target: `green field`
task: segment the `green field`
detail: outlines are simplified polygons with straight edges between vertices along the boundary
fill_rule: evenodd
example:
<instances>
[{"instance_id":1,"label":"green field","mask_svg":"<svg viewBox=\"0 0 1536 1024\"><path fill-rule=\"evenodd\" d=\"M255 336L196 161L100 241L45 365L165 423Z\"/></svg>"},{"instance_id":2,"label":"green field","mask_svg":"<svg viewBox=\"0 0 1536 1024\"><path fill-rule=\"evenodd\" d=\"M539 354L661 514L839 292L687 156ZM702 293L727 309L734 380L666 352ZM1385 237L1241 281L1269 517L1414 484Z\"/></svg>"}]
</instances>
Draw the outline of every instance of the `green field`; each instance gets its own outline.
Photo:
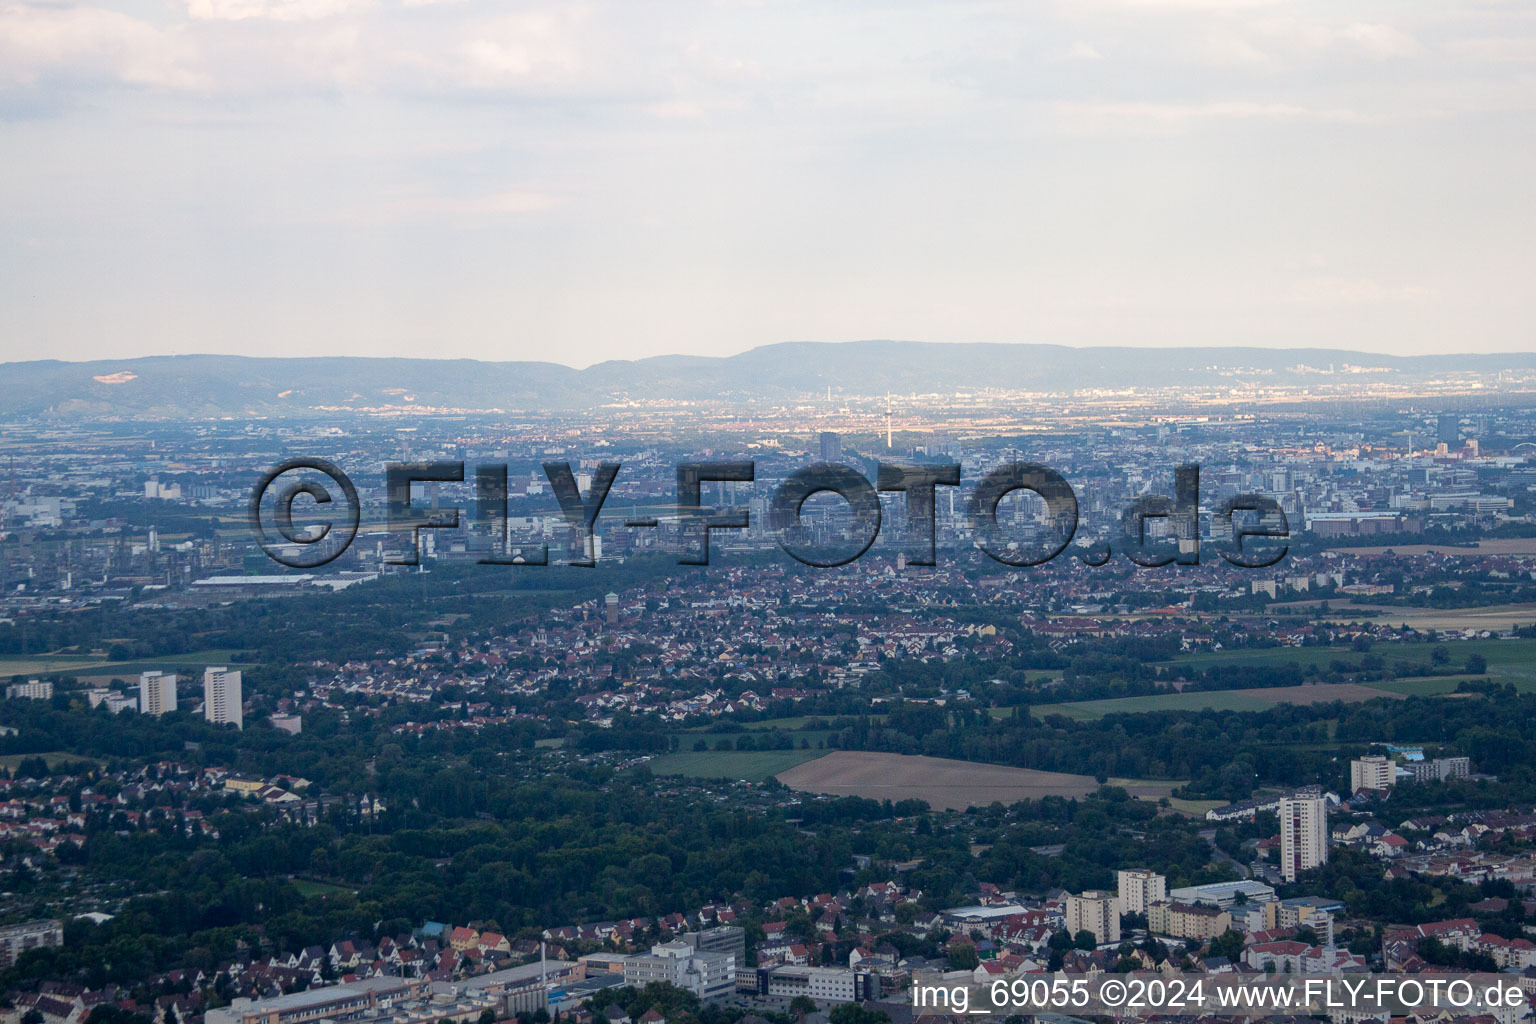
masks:
<instances>
[{"instance_id":1,"label":"green field","mask_svg":"<svg viewBox=\"0 0 1536 1024\"><path fill-rule=\"evenodd\" d=\"M61 673L73 673L77 671L113 664L98 658L71 656L50 656L38 655L0 658L0 678L6 678L17 675L32 676Z\"/></svg>"},{"instance_id":2,"label":"green field","mask_svg":"<svg viewBox=\"0 0 1536 1024\"><path fill-rule=\"evenodd\" d=\"M788 731L796 731L810 727L829 726L833 719L829 716L796 716L792 717L773 719L743 723L745 729L755 731L767 730Z\"/></svg>"},{"instance_id":3,"label":"green field","mask_svg":"<svg viewBox=\"0 0 1536 1024\"><path fill-rule=\"evenodd\" d=\"M695 778L725 778L755 782L760 782L797 765L825 755L827 750L806 750L678 752L657 757L646 764L656 775L678 775Z\"/></svg>"},{"instance_id":4,"label":"green field","mask_svg":"<svg viewBox=\"0 0 1536 1024\"><path fill-rule=\"evenodd\" d=\"M356 890L337 885L305 879L292 879L292 884L305 899L309 899L344 893L351 894Z\"/></svg>"},{"instance_id":5,"label":"green field","mask_svg":"<svg viewBox=\"0 0 1536 1024\"><path fill-rule=\"evenodd\" d=\"M36 655L0 659L0 679L13 676L70 675L119 675L126 679L148 670L182 670L217 665L238 667L252 663L240 661L246 652L230 649L209 649L188 653L117 662L97 657Z\"/></svg>"},{"instance_id":6,"label":"green field","mask_svg":"<svg viewBox=\"0 0 1536 1024\"><path fill-rule=\"evenodd\" d=\"M7 771L14 772L20 763L25 760L37 757L42 757L51 769L62 762L71 762L80 761L96 763L101 763L98 758L72 754L66 752L52 751L39 754L26 754L0 755L0 763Z\"/></svg>"},{"instance_id":7,"label":"green field","mask_svg":"<svg viewBox=\"0 0 1536 1024\"><path fill-rule=\"evenodd\" d=\"M1363 683L1374 689L1414 696L1435 696L1454 692L1461 681L1488 681L1488 676L1454 675L1452 676L1414 677ZM1518 680L1501 680L1501 682L1513 682L1517 689L1523 690L1527 688Z\"/></svg>"},{"instance_id":8,"label":"green field","mask_svg":"<svg viewBox=\"0 0 1536 1024\"><path fill-rule=\"evenodd\" d=\"M780 731L798 735L803 731L814 731L820 729L829 730L836 716L826 715L810 715L770 719L741 723L744 729L750 731ZM715 726L703 726L689 730L687 735L708 734ZM864 716L877 721L883 721L886 716L882 714Z\"/></svg>"},{"instance_id":9,"label":"green field","mask_svg":"<svg viewBox=\"0 0 1536 1024\"><path fill-rule=\"evenodd\" d=\"M1097 719L1109 714L1153 712L1158 711L1263 711L1275 706L1274 702L1240 693L1220 691L1160 694L1100 700L1042 705L1031 708L1032 715L1039 719L1058 714L1071 719L1083 721ZM993 709L993 714L999 717L1011 714L1011 709Z\"/></svg>"},{"instance_id":10,"label":"green field","mask_svg":"<svg viewBox=\"0 0 1536 1024\"><path fill-rule=\"evenodd\" d=\"M1176 810L1194 817L1203 818L1207 811L1219 806L1223 806L1226 801L1216 800L1194 800L1175 797L1168 797L1170 805Z\"/></svg>"},{"instance_id":11,"label":"green field","mask_svg":"<svg viewBox=\"0 0 1536 1024\"><path fill-rule=\"evenodd\" d=\"M1369 653L1380 657L1386 666L1426 667L1431 665L1434 650L1441 648L1449 654L1449 667L1461 666L1472 653L1485 657L1491 674L1536 680L1536 639L1479 639L1459 641L1444 641L1439 644L1417 643L1374 643ZM1242 649L1182 655L1162 664L1200 668L1228 665L1278 666L1291 664L1326 669L1337 660L1357 665L1364 655L1348 646L1324 647L1281 647L1256 650Z\"/></svg>"}]
</instances>

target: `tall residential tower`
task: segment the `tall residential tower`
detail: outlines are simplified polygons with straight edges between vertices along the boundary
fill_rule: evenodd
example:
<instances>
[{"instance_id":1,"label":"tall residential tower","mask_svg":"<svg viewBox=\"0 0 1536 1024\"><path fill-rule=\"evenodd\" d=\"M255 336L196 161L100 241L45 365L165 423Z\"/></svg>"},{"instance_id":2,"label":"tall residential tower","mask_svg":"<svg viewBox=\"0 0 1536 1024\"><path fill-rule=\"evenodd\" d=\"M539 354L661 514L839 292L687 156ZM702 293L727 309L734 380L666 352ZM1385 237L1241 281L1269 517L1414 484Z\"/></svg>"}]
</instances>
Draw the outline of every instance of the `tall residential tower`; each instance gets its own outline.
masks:
<instances>
[{"instance_id":1,"label":"tall residential tower","mask_svg":"<svg viewBox=\"0 0 1536 1024\"><path fill-rule=\"evenodd\" d=\"M176 674L166 674L160 671L147 671L140 674L139 691L139 710L143 714L159 716L177 709L177 686L178 678Z\"/></svg>"},{"instance_id":2,"label":"tall residential tower","mask_svg":"<svg viewBox=\"0 0 1536 1024\"><path fill-rule=\"evenodd\" d=\"M1327 861L1327 801L1325 797L1287 797L1280 800L1278 807L1281 839L1281 872L1286 881L1294 881L1300 873L1319 866Z\"/></svg>"},{"instance_id":3,"label":"tall residential tower","mask_svg":"<svg viewBox=\"0 0 1536 1024\"><path fill-rule=\"evenodd\" d=\"M233 724L238 728L243 728L242 703L243 698L241 673L224 667L207 667L204 674L204 716L210 722L216 724Z\"/></svg>"}]
</instances>

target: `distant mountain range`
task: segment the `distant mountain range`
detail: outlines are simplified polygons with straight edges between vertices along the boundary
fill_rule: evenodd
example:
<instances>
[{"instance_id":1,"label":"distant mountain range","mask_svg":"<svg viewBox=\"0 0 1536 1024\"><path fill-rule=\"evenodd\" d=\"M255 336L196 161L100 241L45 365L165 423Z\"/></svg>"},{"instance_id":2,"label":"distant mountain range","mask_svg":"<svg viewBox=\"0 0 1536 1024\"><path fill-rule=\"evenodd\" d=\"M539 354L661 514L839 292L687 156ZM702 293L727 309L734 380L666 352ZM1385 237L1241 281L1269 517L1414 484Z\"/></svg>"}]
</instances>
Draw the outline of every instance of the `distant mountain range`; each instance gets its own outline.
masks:
<instances>
[{"instance_id":1,"label":"distant mountain range","mask_svg":"<svg viewBox=\"0 0 1536 1024\"><path fill-rule=\"evenodd\" d=\"M0 364L0 416L52 415L69 418L129 417L133 418L316 417L339 411L414 406L468 410L573 410L625 399L807 399L833 388L851 394L945 393L990 388L1066 391L1092 387L1113 388L1231 383L1234 370L1247 380L1299 381L1298 365L1316 368L1371 367L1426 380L1451 372L1536 369L1536 354L1391 356L1327 349L1186 348L1080 348L1035 344L981 344L863 341L843 343L782 343L726 357L669 356L601 363L580 371L554 363L348 357L272 358L200 355L75 362L48 360Z\"/></svg>"}]
</instances>

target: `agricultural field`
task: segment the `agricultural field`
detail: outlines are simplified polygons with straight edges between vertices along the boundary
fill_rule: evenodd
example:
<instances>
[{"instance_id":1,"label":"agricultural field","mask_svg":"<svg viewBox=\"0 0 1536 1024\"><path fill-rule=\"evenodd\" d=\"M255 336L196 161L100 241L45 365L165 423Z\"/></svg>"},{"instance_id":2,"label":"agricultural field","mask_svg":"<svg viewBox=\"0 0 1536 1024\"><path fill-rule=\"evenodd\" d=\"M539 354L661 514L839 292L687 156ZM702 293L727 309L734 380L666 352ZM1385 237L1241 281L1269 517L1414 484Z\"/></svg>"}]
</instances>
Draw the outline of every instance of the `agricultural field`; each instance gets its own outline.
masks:
<instances>
[{"instance_id":1,"label":"agricultural field","mask_svg":"<svg viewBox=\"0 0 1536 1024\"><path fill-rule=\"evenodd\" d=\"M0 679L8 679L13 676L35 676L57 674L72 674L80 670L100 667L111 663L101 658L70 656L32 655L0 658Z\"/></svg>"},{"instance_id":2,"label":"agricultural field","mask_svg":"<svg viewBox=\"0 0 1536 1024\"><path fill-rule=\"evenodd\" d=\"M1223 805L1227 801L1217 800L1195 800L1176 797L1169 797L1169 803L1176 810L1193 817L1203 818L1207 811Z\"/></svg>"},{"instance_id":3,"label":"agricultural field","mask_svg":"<svg viewBox=\"0 0 1536 1024\"><path fill-rule=\"evenodd\" d=\"M97 758L57 751L52 751L38 754L22 754L0 755L0 764L6 771L14 773L23 761L39 757L43 758L50 769L57 767L60 763L77 762L85 762L100 763Z\"/></svg>"},{"instance_id":4,"label":"agricultural field","mask_svg":"<svg viewBox=\"0 0 1536 1024\"><path fill-rule=\"evenodd\" d=\"M744 728L753 731L769 730L792 731L830 725L833 717L827 716L796 716L787 718L769 719L744 723Z\"/></svg>"},{"instance_id":5,"label":"agricultural field","mask_svg":"<svg viewBox=\"0 0 1536 1024\"><path fill-rule=\"evenodd\" d=\"M804 750L738 751L685 751L661 755L645 763L655 775L677 775L695 778L721 778L754 782L761 782L797 765L824 755L824 750Z\"/></svg>"},{"instance_id":6,"label":"agricultural field","mask_svg":"<svg viewBox=\"0 0 1536 1024\"><path fill-rule=\"evenodd\" d=\"M1489 639L1449 640L1439 644L1417 643L1375 643L1368 653L1380 657L1387 667L1430 667L1435 648L1444 648L1453 669L1474 654L1484 657L1491 675L1536 678L1536 639ZM1347 646L1323 647L1280 647L1261 649L1240 649L1182 655L1162 664L1197 669L1223 665L1246 665L1272 667L1284 665L1313 666L1326 670L1335 660L1357 665L1365 655ZM1396 624L1401 617L1395 612L1384 619Z\"/></svg>"},{"instance_id":7,"label":"agricultural field","mask_svg":"<svg viewBox=\"0 0 1536 1024\"><path fill-rule=\"evenodd\" d=\"M105 658L74 655L38 655L0 658L0 680L16 676L72 675L94 684L117 678L128 680L142 672L157 669L169 672L198 673L208 665L220 665L237 668L250 665L242 651L227 649L209 649L188 653L117 662Z\"/></svg>"},{"instance_id":8,"label":"agricultural field","mask_svg":"<svg viewBox=\"0 0 1536 1024\"><path fill-rule=\"evenodd\" d=\"M914 755L857 751L835 751L778 773L777 780L796 790L838 796L857 796L881 800L921 799L936 809L963 810L969 806L984 806L996 801L1006 804L1053 795L1081 798L1095 791L1099 785L1093 777ZM1179 783L1113 779L1139 799L1158 799L1168 795Z\"/></svg>"},{"instance_id":9,"label":"agricultural field","mask_svg":"<svg viewBox=\"0 0 1536 1024\"><path fill-rule=\"evenodd\" d=\"M1371 688L1409 696L1436 696L1453 694L1460 683L1464 681L1489 681L1487 676L1451 675L1449 676L1409 677L1393 680L1376 681L1363 684ZM1525 689L1519 681L1513 681L1518 689ZM1511 680L1500 680L1505 683Z\"/></svg>"},{"instance_id":10,"label":"agricultural field","mask_svg":"<svg viewBox=\"0 0 1536 1024\"><path fill-rule=\"evenodd\" d=\"M1335 604L1330 611L1316 615L1319 621L1346 622L1367 620L1395 625L1406 625L1417 630L1469 630L1498 632L1536 624L1536 604L1512 604L1456 608L1407 608L1393 607L1369 608Z\"/></svg>"},{"instance_id":11,"label":"agricultural field","mask_svg":"<svg viewBox=\"0 0 1536 1024\"><path fill-rule=\"evenodd\" d=\"M1536 537L1520 537L1516 538L1495 538L1478 541L1468 545L1426 544L1416 545L1347 547L1335 549L1342 553L1369 556L1383 555L1389 552L1405 557L1433 554L1453 555L1463 557L1475 557L1536 554Z\"/></svg>"},{"instance_id":12,"label":"agricultural field","mask_svg":"<svg viewBox=\"0 0 1536 1024\"><path fill-rule=\"evenodd\" d=\"M1163 711L1262 711L1279 704L1308 704L1341 701L1350 703L1383 698L1403 698L1409 694L1358 684L1311 684L1302 686L1155 694L1151 695L1035 706L1030 710L1037 719L1057 714L1076 720L1094 720L1109 714ZM1007 709L996 709L995 714L1011 714Z\"/></svg>"}]
</instances>

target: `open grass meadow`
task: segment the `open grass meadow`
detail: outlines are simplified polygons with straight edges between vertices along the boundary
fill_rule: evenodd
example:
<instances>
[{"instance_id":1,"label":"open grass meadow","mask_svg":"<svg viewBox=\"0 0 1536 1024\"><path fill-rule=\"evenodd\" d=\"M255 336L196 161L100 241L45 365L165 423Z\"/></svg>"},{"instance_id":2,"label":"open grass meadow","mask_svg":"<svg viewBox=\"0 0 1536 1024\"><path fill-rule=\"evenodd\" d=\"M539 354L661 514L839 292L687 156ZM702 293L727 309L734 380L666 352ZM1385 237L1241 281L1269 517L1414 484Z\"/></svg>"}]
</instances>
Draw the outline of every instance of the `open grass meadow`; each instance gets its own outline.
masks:
<instances>
[{"instance_id":1,"label":"open grass meadow","mask_svg":"<svg viewBox=\"0 0 1536 1024\"><path fill-rule=\"evenodd\" d=\"M655 775L678 775L693 778L711 779L716 778L760 782L805 762L824 756L828 751L815 749L762 751L681 751L656 757L645 763Z\"/></svg>"},{"instance_id":2,"label":"open grass meadow","mask_svg":"<svg viewBox=\"0 0 1536 1024\"><path fill-rule=\"evenodd\" d=\"M354 894L356 890L335 884L300 878L295 878L291 880L294 886L305 899L322 898L328 896L340 894Z\"/></svg>"},{"instance_id":3,"label":"open grass meadow","mask_svg":"<svg viewBox=\"0 0 1536 1024\"><path fill-rule=\"evenodd\" d=\"M246 652L229 649L207 649L199 651L127 661L114 661L100 657L73 655L37 655L0 658L0 680L16 676L70 675L78 677L105 678L119 677L126 680L145 671L156 670L191 673L212 665L220 665L234 668L247 667L255 663L245 660Z\"/></svg>"},{"instance_id":4,"label":"open grass meadow","mask_svg":"<svg viewBox=\"0 0 1536 1024\"><path fill-rule=\"evenodd\" d=\"M1486 639L1444 641L1440 644L1416 643L1375 643L1369 653L1380 657L1387 667L1426 668L1432 666L1433 651L1442 647L1449 657L1449 666L1461 666L1470 655L1480 655L1486 660L1490 675L1536 679L1536 639ZM1162 664L1200 669L1216 666L1242 666L1271 667L1287 665L1312 666L1326 670L1335 660L1357 665L1365 655L1348 646L1286 647L1229 650L1182 655Z\"/></svg>"},{"instance_id":5,"label":"open grass meadow","mask_svg":"<svg viewBox=\"0 0 1536 1024\"><path fill-rule=\"evenodd\" d=\"M52 751L38 754L22 754L0 755L0 767L4 767L9 772L14 773L22 761L40 757L48 764L51 769L64 762L86 762L101 763L98 759L86 756L59 751Z\"/></svg>"},{"instance_id":6,"label":"open grass meadow","mask_svg":"<svg viewBox=\"0 0 1536 1024\"><path fill-rule=\"evenodd\" d=\"M1341 701L1352 703L1375 699L1401 699L1409 694L1358 684L1345 683L1212 691L1195 691L1040 705L1031 708L1031 714L1041 719L1058 714L1075 720L1093 720L1112 714L1138 713L1164 711L1262 711L1279 704L1308 704ZM1008 714L1007 709L995 709L993 714Z\"/></svg>"}]
</instances>

